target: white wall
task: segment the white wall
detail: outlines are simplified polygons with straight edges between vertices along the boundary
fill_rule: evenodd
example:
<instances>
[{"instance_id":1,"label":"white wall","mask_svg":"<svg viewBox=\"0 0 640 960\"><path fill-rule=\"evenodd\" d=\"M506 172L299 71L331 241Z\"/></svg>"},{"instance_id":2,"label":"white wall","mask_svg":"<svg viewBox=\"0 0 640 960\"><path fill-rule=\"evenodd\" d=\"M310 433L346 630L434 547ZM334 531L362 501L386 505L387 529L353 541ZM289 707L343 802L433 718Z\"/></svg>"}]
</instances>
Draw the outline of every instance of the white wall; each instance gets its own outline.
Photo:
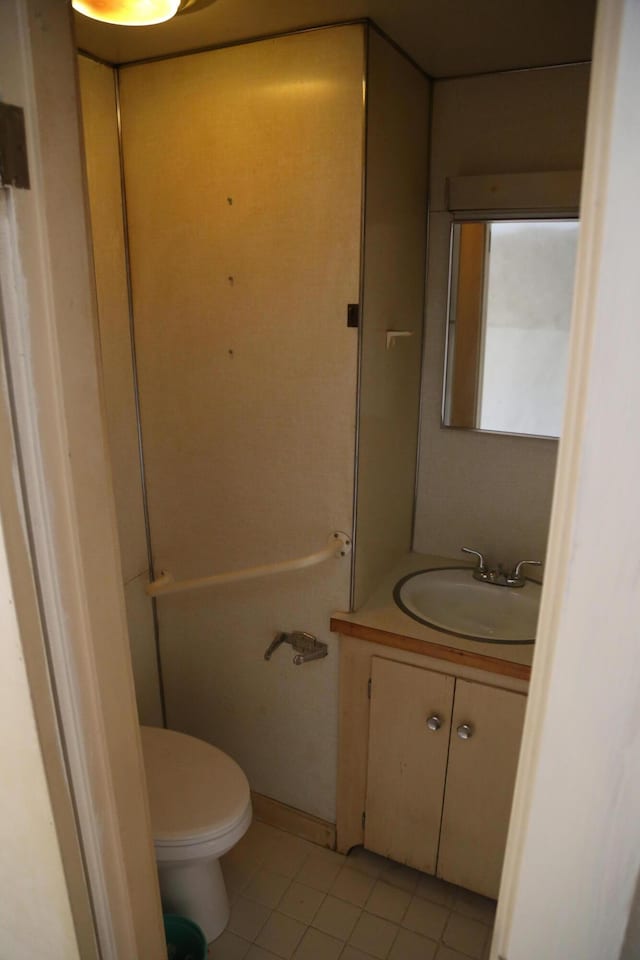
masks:
<instances>
[{"instance_id":1,"label":"white wall","mask_svg":"<svg viewBox=\"0 0 640 960\"><path fill-rule=\"evenodd\" d=\"M101 370L117 518L128 627L139 717L142 723L161 726L162 720L151 601L144 592L149 576L137 434L127 288L114 70L80 55L78 59L98 311Z\"/></svg>"},{"instance_id":2,"label":"white wall","mask_svg":"<svg viewBox=\"0 0 640 960\"><path fill-rule=\"evenodd\" d=\"M44 654L21 509L16 502L15 485L18 474L5 397L4 358L0 349L0 380L2 395L0 402L0 652L2 668L2 695L0 699L0 834L0 955L15 960L31 960L36 951L45 949L50 960L80 960L80 949L76 937L71 897L57 831L61 829L66 790L58 791L55 809L48 781L52 769L47 770L33 702L36 697L42 719L48 692L48 676L36 683L34 661ZM8 286L8 245L0 243L2 274L0 286L0 323L4 323L2 285ZM4 198L0 198L0 231L6 228ZM83 931L84 945L90 957L92 931ZM79 907L82 893L75 889ZM56 735L44 732L45 741ZM27 662L31 668L31 677L27 672Z\"/></svg>"},{"instance_id":3,"label":"white wall","mask_svg":"<svg viewBox=\"0 0 640 960\"><path fill-rule=\"evenodd\" d=\"M448 278L450 217L446 203L447 177L481 174L537 172L578 169L582 164L589 70L583 65L436 82L434 89L431 168L430 226L420 454L414 549L457 558L461 544L487 552L492 559L508 562L523 558L542 559L545 553L557 448L556 441L497 436L440 427Z\"/></svg>"},{"instance_id":4,"label":"white wall","mask_svg":"<svg viewBox=\"0 0 640 960\"><path fill-rule=\"evenodd\" d=\"M69 898L33 711L3 541L0 545L0 655L3 673L3 694L0 700L0 774L4 786L0 794L0 840L3 852L0 862L0 943L3 956L24 960L34 957L35 944L53 960L70 960L79 956Z\"/></svg>"}]
</instances>

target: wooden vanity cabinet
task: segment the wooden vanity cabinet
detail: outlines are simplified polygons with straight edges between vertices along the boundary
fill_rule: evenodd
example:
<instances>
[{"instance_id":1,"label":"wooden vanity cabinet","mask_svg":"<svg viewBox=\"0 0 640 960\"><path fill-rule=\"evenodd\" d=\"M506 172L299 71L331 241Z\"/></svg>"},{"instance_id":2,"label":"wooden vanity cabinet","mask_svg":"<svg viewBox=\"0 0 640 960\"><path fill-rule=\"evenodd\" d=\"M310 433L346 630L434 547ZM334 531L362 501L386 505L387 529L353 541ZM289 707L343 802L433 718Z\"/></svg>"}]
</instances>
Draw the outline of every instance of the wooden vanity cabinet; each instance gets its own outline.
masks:
<instances>
[{"instance_id":1,"label":"wooden vanity cabinet","mask_svg":"<svg viewBox=\"0 0 640 960\"><path fill-rule=\"evenodd\" d=\"M366 848L489 897L497 897L502 866L526 702L526 694L458 676L443 672L381 656L371 656L368 736L366 748L366 790L364 798L363 839Z\"/></svg>"}]
</instances>

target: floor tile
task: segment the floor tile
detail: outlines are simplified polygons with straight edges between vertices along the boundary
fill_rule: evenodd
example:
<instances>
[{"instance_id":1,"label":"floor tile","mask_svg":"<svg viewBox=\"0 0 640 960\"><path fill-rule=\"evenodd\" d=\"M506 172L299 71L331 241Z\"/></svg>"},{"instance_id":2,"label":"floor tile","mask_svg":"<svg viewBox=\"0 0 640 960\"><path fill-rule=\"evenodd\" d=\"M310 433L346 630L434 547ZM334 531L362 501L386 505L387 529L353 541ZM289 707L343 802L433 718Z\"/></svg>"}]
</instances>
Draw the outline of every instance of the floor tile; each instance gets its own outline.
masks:
<instances>
[{"instance_id":1,"label":"floor tile","mask_svg":"<svg viewBox=\"0 0 640 960\"><path fill-rule=\"evenodd\" d=\"M319 851L310 855L296 875L296 881L328 893L344 863L345 858L330 851Z\"/></svg>"},{"instance_id":2,"label":"floor tile","mask_svg":"<svg viewBox=\"0 0 640 960\"><path fill-rule=\"evenodd\" d=\"M225 883L230 899L233 899L236 894L240 892L258 871L261 868L257 862L246 860L227 861L225 857L221 865Z\"/></svg>"},{"instance_id":3,"label":"floor tile","mask_svg":"<svg viewBox=\"0 0 640 960\"><path fill-rule=\"evenodd\" d=\"M294 919L278 912L273 912L255 940L258 945L287 960L291 958L306 930L306 926Z\"/></svg>"},{"instance_id":4,"label":"floor tile","mask_svg":"<svg viewBox=\"0 0 640 960\"><path fill-rule=\"evenodd\" d=\"M366 913L362 913L351 936L350 941L352 945L379 960L385 960L398 933L398 926L378 917Z\"/></svg>"},{"instance_id":5,"label":"floor tile","mask_svg":"<svg viewBox=\"0 0 640 960\"><path fill-rule=\"evenodd\" d=\"M396 923L401 921L411 900L411 895L403 890L390 885L378 879L366 903L366 911L370 913Z\"/></svg>"},{"instance_id":6,"label":"floor tile","mask_svg":"<svg viewBox=\"0 0 640 960\"><path fill-rule=\"evenodd\" d=\"M340 956L339 960L373 960L370 954L366 954L360 950L355 948L348 943L345 947L343 952Z\"/></svg>"},{"instance_id":7,"label":"floor tile","mask_svg":"<svg viewBox=\"0 0 640 960\"><path fill-rule=\"evenodd\" d=\"M208 960L244 960L251 944L230 931L226 930L219 937L209 945L208 954Z\"/></svg>"},{"instance_id":8,"label":"floor tile","mask_svg":"<svg viewBox=\"0 0 640 960\"><path fill-rule=\"evenodd\" d=\"M329 892L334 896L347 901L361 907L365 904L376 881L374 877L346 866L341 869Z\"/></svg>"},{"instance_id":9,"label":"floor tile","mask_svg":"<svg viewBox=\"0 0 640 960\"><path fill-rule=\"evenodd\" d=\"M264 868L259 869L243 888L242 893L245 898L257 901L271 908L275 908L292 880Z\"/></svg>"},{"instance_id":10,"label":"floor tile","mask_svg":"<svg viewBox=\"0 0 640 960\"><path fill-rule=\"evenodd\" d=\"M244 862L248 860L256 862L256 854L252 843L248 838L249 832L221 858L223 864L235 862Z\"/></svg>"},{"instance_id":11,"label":"floor tile","mask_svg":"<svg viewBox=\"0 0 640 960\"><path fill-rule=\"evenodd\" d=\"M228 930L249 941L253 941L265 924L271 913L270 909L263 905L240 896L232 904L230 920L228 926Z\"/></svg>"},{"instance_id":12,"label":"floor tile","mask_svg":"<svg viewBox=\"0 0 640 960\"><path fill-rule=\"evenodd\" d=\"M457 887L453 887L456 892L455 902L453 908L455 912L460 913L487 924L492 925L495 919L496 905L496 901L464 889Z\"/></svg>"},{"instance_id":13,"label":"floor tile","mask_svg":"<svg viewBox=\"0 0 640 960\"><path fill-rule=\"evenodd\" d=\"M278 911L296 919L305 924L310 924L318 910L325 896L324 892L315 889L294 880L284 894L278 905Z\"/></svg>"},{"instance_id":14,"label":"floor tile","mask_svg":"<svg viewBox=\"0 0 640 960\"><path fill-rule=\"evenodd\" d=\"M246 835L220 859L224 872L231 866L236 867L241 867L255 871L262 863L267 850L263 845L258 835L251 834L252 826Z\"/></svg>"},{"instance_id":15,"label":"floor tile","mask_svg":"<svg viewBox=\"0 0 640 960\"><path fill-rule=\"evenodd\" d=\"M274 844L269 854L268 863L269 868L275 872L291 878L295 876L309 856L318 851L317 845L291 835L283 834Z\"/></svg>"},{"instance_id":16,"label":"floor tile","mask_svg":"<svg viewBox=\"0 0 640 960\"><path fill-rule=\"evenodd\" d=\"M328 895L320 907L313 921L314 927L331 936L346 941L349 937L361 913L360 908L343 900Z\"/></svg>"},{"instance_id":17,"label":"floor tile","mask_svg":"<svg viewBox=\"0 0 640 960\"><path fill-rule=\"evenodd\" d=\"M347 866L364 873L377 878L388 865L390 861L381 856L361 847L355 847L349 853L347 859Z\"/></svg>"},{"instance_id":18,"label":"floor tile","mask_svg":"<svg viewBox=\"0 0 640 960\"><path fill-rule=\"evenodd\" d=\"M433 960L438 946L436 942L428 939L412 931L401 929L391 949L388 960Z\"/></svg>"},{"instance_id":19,"label":"floor tile","mask_svg":"<svg viewBox=\"0 0 640 960\"><path fill-rule=\"evenodd\" d=\"M488 960L492 928L495 917L496 902L358 847L346 857L256 821L238 845L221 860L232 908L228 930L209 947L208 960Z\"/></svg>"},{"instance_id":20,"label":"floor tile","mask_svg":"<svg viewBox=\"0 0 640 960\"><path fill-rule=\"evenodd\" d=\"M454 912L449 918L442 937L444 944L477 960L481 960L483 952L489 933L489 928L484 924L478 921Z\"/></svg>"},{"instance_id":21,"label":"floor tile","mask_svg":"<svg viewBox=\"0 0 640 960\"><path fill-rule=\"evenodd\" d=\"M408 908L402 921L403 926L434 940L439 940L442 935L449 913L444 907L414 896Z\"/></svg>"},{"instance_id":22,"label":"floor tile","mask_svg":"<svg viewBox=\"0 0 640 960\"><path fill-rule=\"evenodd\" d=\"M452 884L430 875L421 873L415 893L418 896L439 904L453 910L460 889Z\"/></svg>"},{"instance_id":23,"label":"floor tile","mask_svg":"<svg viewBox=\"0 0 640 960\"><path fill-rule=\"evenodd\" d=\"M334 938L318 930L310 928L303 938L294 955L294 960L338 960L344 945L342 941Z\"/></svg>"},{"instance_id":24,"label":"floor tile","mask_svg":"<svg viewBox=\"0 0 640 960\"><path fill-rule=\"evenodd\" d=\"M237 856L254 859L258 862L263 862L268 855L275 841L281 832L270 826L259 821L254 820L246 834L233 849Z\"/></svg>"},{"instance_id":25,"label":"floor tile","mask_svg":"<svg viewBox=\"0 0 640 960\"><path fill-rule=\"evenodd\" d=\"M469 960L469 958L462 954L445 946L440 946L436 955L435 960Z\"/></svg>"},{"instance_id":26,"label":"floor tile","mask_svg":"<svg viewBox=\"0 0 640 960\"><path fill-rule=\"evenodd\" d=\"M256 945L252 945L246 955L245 960L281 960L276 955Z\"/></svg>"},{"instance_id":27,"label":"floor tile","mask_svg":"<svg viewBox=\"0 0 640 960\"><path fill-rule=\"evenodd\" d=\"M397 887L411 894L415 893L419 881L423 875L419 871L401 864L398 864L391 861L387 861L387 866L383 870L380 877L384 882Z\"/></svg>"}]
</instances>

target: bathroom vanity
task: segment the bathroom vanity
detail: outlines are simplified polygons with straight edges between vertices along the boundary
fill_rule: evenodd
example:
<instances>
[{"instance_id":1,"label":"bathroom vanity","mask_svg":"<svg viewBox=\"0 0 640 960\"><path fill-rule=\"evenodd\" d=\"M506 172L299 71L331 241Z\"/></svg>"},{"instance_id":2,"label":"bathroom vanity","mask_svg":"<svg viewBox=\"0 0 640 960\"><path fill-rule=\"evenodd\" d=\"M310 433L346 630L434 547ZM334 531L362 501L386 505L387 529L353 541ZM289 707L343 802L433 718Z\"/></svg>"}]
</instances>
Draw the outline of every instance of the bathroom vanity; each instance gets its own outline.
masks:
<instances>
[{"instance_id":1,"label":"bathroom vanity","mask_svg":"<svg viewBox=\"0 0 640 960\"><path fill-rule=\"evenodd\" d=\"M479 642L436 631L407 617L393 602L393 587L400 578L413 570L450 563L441 559L412 554L388 575L374 596L356 613L334 615L330 627L340 635L340 717L337 817L337 847L343 853L356 844L484 895L497 898L518 757L534 646Z\"/></svg>"}]
</instances>

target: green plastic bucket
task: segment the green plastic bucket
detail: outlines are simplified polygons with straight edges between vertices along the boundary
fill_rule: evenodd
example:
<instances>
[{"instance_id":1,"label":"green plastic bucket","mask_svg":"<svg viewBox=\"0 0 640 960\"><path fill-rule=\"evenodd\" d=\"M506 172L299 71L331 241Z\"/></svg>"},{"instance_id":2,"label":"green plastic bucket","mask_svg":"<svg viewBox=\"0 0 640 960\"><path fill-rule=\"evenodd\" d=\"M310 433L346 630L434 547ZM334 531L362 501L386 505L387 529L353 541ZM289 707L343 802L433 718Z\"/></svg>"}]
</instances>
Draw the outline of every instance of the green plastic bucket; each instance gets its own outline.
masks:
<instances>
[{"instance_id":1,"label":"green plastic bucket","mask_svg":"<svg viewBox=\"0 0 640 960\"><path fill-rule=\"evenodd\" d=\"M176 915L166 913L163 917L168 960L206 960L207 950L207 945L205 937L202 931L192 920Z\"/></svg>"}]
</instances>

